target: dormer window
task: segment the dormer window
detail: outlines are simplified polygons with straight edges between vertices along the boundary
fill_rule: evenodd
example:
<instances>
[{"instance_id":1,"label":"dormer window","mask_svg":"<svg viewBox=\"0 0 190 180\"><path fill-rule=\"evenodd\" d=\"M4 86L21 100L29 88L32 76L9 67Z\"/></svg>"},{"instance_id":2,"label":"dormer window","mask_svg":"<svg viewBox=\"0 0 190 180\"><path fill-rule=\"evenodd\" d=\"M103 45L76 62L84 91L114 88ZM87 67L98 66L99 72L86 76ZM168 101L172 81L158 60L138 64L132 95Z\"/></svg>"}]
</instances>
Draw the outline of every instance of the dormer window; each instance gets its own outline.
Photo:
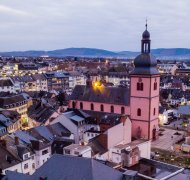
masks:
<instances>
[{"instance_id":1,"label":"dormer window","mask_svg":"<svg viewBox=\"0 0 190 180\"><path fill-rule=\"evenodd\" d=\"M28 159L29 157L29 155L27 154L24 155L24 160Z\"/></svg>"}]
</instances>

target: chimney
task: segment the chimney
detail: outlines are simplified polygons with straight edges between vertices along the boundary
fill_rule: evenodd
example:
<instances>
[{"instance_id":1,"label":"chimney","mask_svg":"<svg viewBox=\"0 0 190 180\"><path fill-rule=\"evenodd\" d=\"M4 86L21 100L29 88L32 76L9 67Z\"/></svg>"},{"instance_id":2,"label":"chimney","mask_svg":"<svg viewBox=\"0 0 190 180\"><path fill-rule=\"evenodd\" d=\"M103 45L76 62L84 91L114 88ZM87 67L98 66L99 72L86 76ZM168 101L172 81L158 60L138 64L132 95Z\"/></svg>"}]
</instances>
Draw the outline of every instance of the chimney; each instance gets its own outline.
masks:
<instances>
[{"instance_id":1,"label":"chimney","mask_svg":"<svg viewBox=\"0 0 190 180\"><path fill-rule=\"evenodd\" d=\"M43 177L41 176L40 175L39 180L47 180L47 177Z\"/></svg>"},{"instance_id":2,"label":"chimney","mask_svg":"<svg viewBox=\"0 0 190 180\"><path fill-rule=\"evenodd\" d=\"M15 139L15 145L19 145L19 139L16 135L14 139Z\"/></svg>"},{"instance_id":3,"label":"chimney","mask_svg":"<svg viewBox=\"0 0 190 180\"><path fill-rule=\"evenodd\" d=\"M124 123L123 124L124 127L126 120L127 122L127 116L126 115L122 115L120 118L120 122Z\"/></svg>"}]
</instances>

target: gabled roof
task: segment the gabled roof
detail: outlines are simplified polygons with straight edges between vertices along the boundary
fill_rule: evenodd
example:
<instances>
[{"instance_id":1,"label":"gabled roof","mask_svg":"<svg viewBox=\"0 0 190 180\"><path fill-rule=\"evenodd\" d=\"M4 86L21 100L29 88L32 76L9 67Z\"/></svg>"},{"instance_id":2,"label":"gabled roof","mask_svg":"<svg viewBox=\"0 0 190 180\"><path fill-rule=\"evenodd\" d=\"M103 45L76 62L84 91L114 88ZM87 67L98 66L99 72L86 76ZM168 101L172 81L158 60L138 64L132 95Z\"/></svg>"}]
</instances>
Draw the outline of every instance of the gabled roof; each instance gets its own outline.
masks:
<instances>
[{"instance_id":1,"label":"gabled roof","mask_svg":"<svg viewBox=\"0 0 190 180\"><path fill-rule=\"evenodd\" d=\"M187 106L180 106L178 109L178 113L181 114L186 115L190 115L190 105L185 105Z\"/></svg>"},{"instance_id":2,"label":"gabled roof","mask_svg":"<svg viewBox=\"0 0 190 180\"><path fill-rule=\"evenodd\" d=\"M15 158L10 152L6 150L6 148L0 145L0 169L5 169L9 167L13 166L19 163L20 163L19 159Z\"/></svg>"},{"instance_id":3,"label":"gabled roof","mask_svg":"<svg viewBox=\"0 0 190 180\"><path fill-rule=\"evenodd\" d=\"M13 104L24 101L25 99L21 94L20 95L16 95L5 97L0 97L0 106L1 108L7 105Z\"/></svg>"},{"instance_id":4,"label":"gabled roof","mask_svg":"<svg viewBox=\"0 0 190 180\"><path fill-rule=\"evenodd\" d=\"M91 86L77 85L74 89L70 97L70 100L75 100L93 102L105 103L114 104L124 105L128 106L129 105L129 101L130 91L128 88L116 87L104 87L102 86L98 88L95 88Z\"/></svg>"},{"instance_id":5,"label":"gabled roof","mask_svg":"<svg viewBox=\"0 0 190 180\"><path fill-rule=\"evenodd\" d=\"M97 161L93 159L77 157L70 156L66 156L55 154L41 167L31 176L35 177L37 179L40 177L47 177L47 179L60 180L60 179L79 180L84 180L82 179L89 180L110 180L112 179L117 180L121 180L123 175L122 173Z\"/></svg>"},{"instance_id":6,"label":"gabled roof","mask_svg":"<svg viewBox=\"0 0 190 180\"><path fill-rule=\"evenodd\" d=\"M9 86L13 86L13 82L9 79L0 79L0 87Z\"/></svg>"}]
</instances>

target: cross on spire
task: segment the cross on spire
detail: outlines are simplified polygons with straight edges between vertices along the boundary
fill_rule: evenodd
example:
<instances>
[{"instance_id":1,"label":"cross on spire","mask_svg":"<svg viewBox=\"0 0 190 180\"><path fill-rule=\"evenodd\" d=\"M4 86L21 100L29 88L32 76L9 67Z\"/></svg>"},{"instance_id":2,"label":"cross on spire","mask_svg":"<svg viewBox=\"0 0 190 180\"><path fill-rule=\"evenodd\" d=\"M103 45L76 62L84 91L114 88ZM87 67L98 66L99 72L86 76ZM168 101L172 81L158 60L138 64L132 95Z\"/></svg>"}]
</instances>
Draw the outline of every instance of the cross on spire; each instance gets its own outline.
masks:
<instances>
[{"instance_id":1,"label":"cross on spire","mask_svg":"<svg viewBox=\"0 0 190 180\"><path fill-rule=\"evenodd\" d=\"M147 31L147 21L148 21L146 17L146 24L145 25Z\"/></svg>"}]
</instances>

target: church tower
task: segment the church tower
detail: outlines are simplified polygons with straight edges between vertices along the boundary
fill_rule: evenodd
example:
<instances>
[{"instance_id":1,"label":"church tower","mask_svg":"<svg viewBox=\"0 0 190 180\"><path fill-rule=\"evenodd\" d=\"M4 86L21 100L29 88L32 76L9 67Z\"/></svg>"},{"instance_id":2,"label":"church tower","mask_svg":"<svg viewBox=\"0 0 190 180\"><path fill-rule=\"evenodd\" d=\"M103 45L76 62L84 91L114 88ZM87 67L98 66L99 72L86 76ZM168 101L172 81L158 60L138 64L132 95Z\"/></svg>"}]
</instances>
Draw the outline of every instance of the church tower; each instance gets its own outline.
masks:
<instances>
[{"instance_id":1,"label":"church tower","mask_svg":"<svg viewBox=\"0 0 190 180\"><path fill-rule=\"evenodd\" d=\"M130 116L132 123L132 136L136 138L152 139L153 140L157 138L158 121L159 109L159 95L160 77L159 73L157 69L157 64L156 60L150 53L150 46L151 42L150 38L150 34L147 29L147 23L146 26L146 30L142 33L141 50L141 54L134 59L134 63L135 67L133 71L131 72L130 77L131 82L130 109Z\"/></svg>"}]
</instances>

